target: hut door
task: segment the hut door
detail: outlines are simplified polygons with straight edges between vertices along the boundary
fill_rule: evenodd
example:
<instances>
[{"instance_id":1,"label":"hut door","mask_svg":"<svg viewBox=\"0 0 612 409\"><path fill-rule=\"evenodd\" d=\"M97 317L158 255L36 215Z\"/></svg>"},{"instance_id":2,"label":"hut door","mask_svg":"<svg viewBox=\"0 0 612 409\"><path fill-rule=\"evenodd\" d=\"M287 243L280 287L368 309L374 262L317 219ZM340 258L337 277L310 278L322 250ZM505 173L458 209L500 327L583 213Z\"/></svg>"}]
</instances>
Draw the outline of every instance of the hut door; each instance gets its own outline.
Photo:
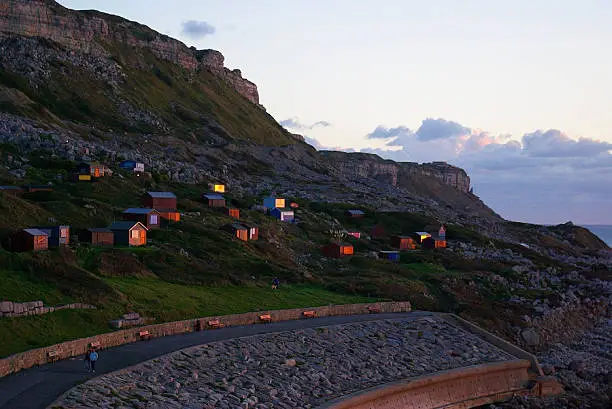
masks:
<instances>
[{"instance_id":1,"label":"hut door","mask_svg":"<svg viewBox=\"0 0 612 409\"><path fill-rule=\"evenodd\" d=\"M94 167L94 177L100 177L100 170L97 166L95 169Z\"/></svg>"},{"instance_id":2,"label":"hut door","mask_svg":"<svg viewBox=\"0 0 612 409\"><path fill-rule=\"evenodd\" d=\"M146 236L145 232L140 232L140 236L139 234L140 239L140 243L141 245L145 245L146 243Z\"/></svg>"}]
</instances>

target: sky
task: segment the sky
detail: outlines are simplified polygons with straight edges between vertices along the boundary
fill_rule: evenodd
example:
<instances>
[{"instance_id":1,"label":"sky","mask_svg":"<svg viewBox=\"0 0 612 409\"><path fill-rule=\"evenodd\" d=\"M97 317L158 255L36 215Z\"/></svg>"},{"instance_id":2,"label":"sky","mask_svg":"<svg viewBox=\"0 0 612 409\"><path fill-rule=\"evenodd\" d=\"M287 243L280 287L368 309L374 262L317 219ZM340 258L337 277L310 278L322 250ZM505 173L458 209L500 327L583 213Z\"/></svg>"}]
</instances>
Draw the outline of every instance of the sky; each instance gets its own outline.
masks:
<instances>
[{"instance_id":1,"label":"sky","mask_svg":"<svg viewBox=\"0 0 612 409\"><path fill-rule=\"evenodd\" d=\"M471 178L475 193L506 219L546 224L566 223L612 224L612 71L612 53L608 52L612 39L612 2L605 0L523 0L501 1L479 0L387 0L383 2L371 0L180 0L169 2L142 0L60 0L61 5L76 9L97 9L140 22L195 47L217 49L224 54L226 67L242 69L242 75L258 85L261 103L287 130L304 135L317 148L372 152L393 160L421 162L440 160L465 168Z\"/></svg>"}]
</instances>

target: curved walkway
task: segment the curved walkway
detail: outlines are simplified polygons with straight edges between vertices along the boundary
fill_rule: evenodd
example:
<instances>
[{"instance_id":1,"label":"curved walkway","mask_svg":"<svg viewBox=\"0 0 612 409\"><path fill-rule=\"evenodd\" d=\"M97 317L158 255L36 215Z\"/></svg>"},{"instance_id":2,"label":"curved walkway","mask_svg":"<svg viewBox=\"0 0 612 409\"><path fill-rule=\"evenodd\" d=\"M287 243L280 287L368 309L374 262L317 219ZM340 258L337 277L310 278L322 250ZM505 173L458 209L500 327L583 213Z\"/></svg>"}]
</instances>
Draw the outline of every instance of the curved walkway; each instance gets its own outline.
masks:
<instances>
[{"instance_id":1,"label":"curved walkway","mask_svg":"<svg viewBox=\"0 0 612 409\"><path fill-rule=\"evenodd\" d=\"M129 344L101 351L96 375L100 375L121 369L182 349L212 342L254 335L358 322L379 320L391 318L418 318L434 315L428 312L413 311L408 313L396 313L350 316L337 316L294 321L287 321L264 324L230 327L220 329L190 333L182 335L157 338L147 341ZM28 409L45 408L69 389L92 378L92 375L85 371L82 359L72 359L25 370L4 378L0 378L0 409Z\"/></svg>"}]
</instances>

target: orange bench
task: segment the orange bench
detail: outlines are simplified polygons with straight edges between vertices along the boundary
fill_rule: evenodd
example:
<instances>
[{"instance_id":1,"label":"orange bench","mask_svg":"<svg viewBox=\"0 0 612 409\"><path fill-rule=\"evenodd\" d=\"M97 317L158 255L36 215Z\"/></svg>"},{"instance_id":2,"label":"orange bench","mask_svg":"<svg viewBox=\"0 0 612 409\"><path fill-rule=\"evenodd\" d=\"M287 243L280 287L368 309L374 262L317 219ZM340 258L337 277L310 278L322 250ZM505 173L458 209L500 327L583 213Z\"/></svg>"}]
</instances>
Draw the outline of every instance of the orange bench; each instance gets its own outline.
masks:
<instances>
[{"instance_id":1,"label":"orange bench","mask_svg":"<svg viewBox=\"0 0 612 409\"><path fill-rule=\"evenodd\" d=\"M147 330L143 330L145 331L140 331L139 334L138 334L141 339L144 340L150 339L152 337L149 331Z\"/></svg>"},{"instance_id":2,"label":"orange bench","mask_svg":"<svg viewBox=\"0 0 612 409\"><path fill-rule=\"evenodd\" d=\"M50 362L54 362L60 359L60 351L55 350L53 351L48 351L47 353L48 361Z\"/></svg>"},{"instance_id":3,"label":"orange bench","mask_svg":"<svg viewBox=\"0 0 612 409\"><path fill-rule=\"evenodd\" d=\"M369 313L380 313L381 311L380 307L376 306L370 306L366 309L368 309Z\"/></svg>"},{"instance_id":4,"label":"orange bench","mask_svg":"<svg viewBox=\"0 0 612 409\"><path fill-rule=\"evenodd\" d=\"M312 318L316 317L316 311L312 310L310 311L305 311L303 312L303 316L306 318Z\"/></svg>"},{"instance_id":5,"label":"orange bench","mask_svg":"<svg viewBox=\"0 0 612 409\"><path fill-rule=\"evenodd\" d=\"M88 345L92 348L100 348L101 346L101 345L100 341L96 341L92 342Z\"/></svg>"},{"instance_id":6,"label":"orange bench","mask_svg":"<svg viewBox=\"0 0 612 409\"><path fill-rule=\"evenodd\" d=\"M265 322L271 322L272 319L270 314L264 314L259 316L260 321Z\"/></svg>"},{"instance_id":7,"label":"orange bench","mask_svg":"<svg viewBox=\"0 0 612 409\"><path fill-rule=\"evenodd\" d=\"M212 328L222 328L226 325L222 324L219 319L214 319L216 320L212 320L208 321L208 326Z\"/></svg>"}]
</instances>

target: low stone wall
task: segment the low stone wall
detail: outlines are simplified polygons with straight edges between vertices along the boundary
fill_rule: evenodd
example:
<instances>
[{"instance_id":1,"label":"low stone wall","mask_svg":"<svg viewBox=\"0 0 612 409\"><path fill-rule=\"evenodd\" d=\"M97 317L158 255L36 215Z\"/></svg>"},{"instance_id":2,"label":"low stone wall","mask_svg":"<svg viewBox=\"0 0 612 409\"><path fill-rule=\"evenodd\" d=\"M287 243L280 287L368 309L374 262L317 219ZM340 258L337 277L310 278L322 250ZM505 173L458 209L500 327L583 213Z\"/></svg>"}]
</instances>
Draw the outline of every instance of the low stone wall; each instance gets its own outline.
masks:
<instances>
[{"instance_id":1,"label":"low stone wall","mask_svg":"<svg viewBox=\"0 0 612 409\"><path fill-rule=\"evenodd\" d=\"M2 301L0 304L0 317L16 317L36 315L42 315L48 313L65 309L95 309L96 307L92 305L80 303L75 303L57 306L44 306L43 301L36 301L21 303L6 301Z\"/></svg>"},{"instance_id":2,"label":"low stone wall","mask_svg":"<svg viewBox=\"0 0 612 409\"><path fill-rule=\"evenodd\" d=\"M51 360L66 359L84 354L91 343L100 343L100 348L108 348L139 341L141 340L140 331L147 331L152 338L193 332L196 328L206 329L209 321L217 319L225 326L234 326L255 324L261 322L260 315L269 314L272 322L302 319L304 311L314 311L317 317L359 315L369 313L372 308L382 313L411 312L411 303L407 302L384 302L363 304L333 305L318 307L281 310L252 312L232 315L207 317L167 323L152 325L102 334L15 354L0 360L0 377L25 369L50 362Z\"/></svg>"},{"instance_id":3,"label":"low stone wall","mask_svg":"<svg viewBox=\"0 0 612 409\"><path fill-rule=\"evenodd\" d=\"M516 395L526 395L530 393L527 387L529 380L528 369L531 365L529 361L523 360L516 360L497 363L483 364L440 372L376 388L345 397L319 407L319 409L369 409L373 408L382 409L464 409L504 400Z\"/></svg>"}]
</instances>

